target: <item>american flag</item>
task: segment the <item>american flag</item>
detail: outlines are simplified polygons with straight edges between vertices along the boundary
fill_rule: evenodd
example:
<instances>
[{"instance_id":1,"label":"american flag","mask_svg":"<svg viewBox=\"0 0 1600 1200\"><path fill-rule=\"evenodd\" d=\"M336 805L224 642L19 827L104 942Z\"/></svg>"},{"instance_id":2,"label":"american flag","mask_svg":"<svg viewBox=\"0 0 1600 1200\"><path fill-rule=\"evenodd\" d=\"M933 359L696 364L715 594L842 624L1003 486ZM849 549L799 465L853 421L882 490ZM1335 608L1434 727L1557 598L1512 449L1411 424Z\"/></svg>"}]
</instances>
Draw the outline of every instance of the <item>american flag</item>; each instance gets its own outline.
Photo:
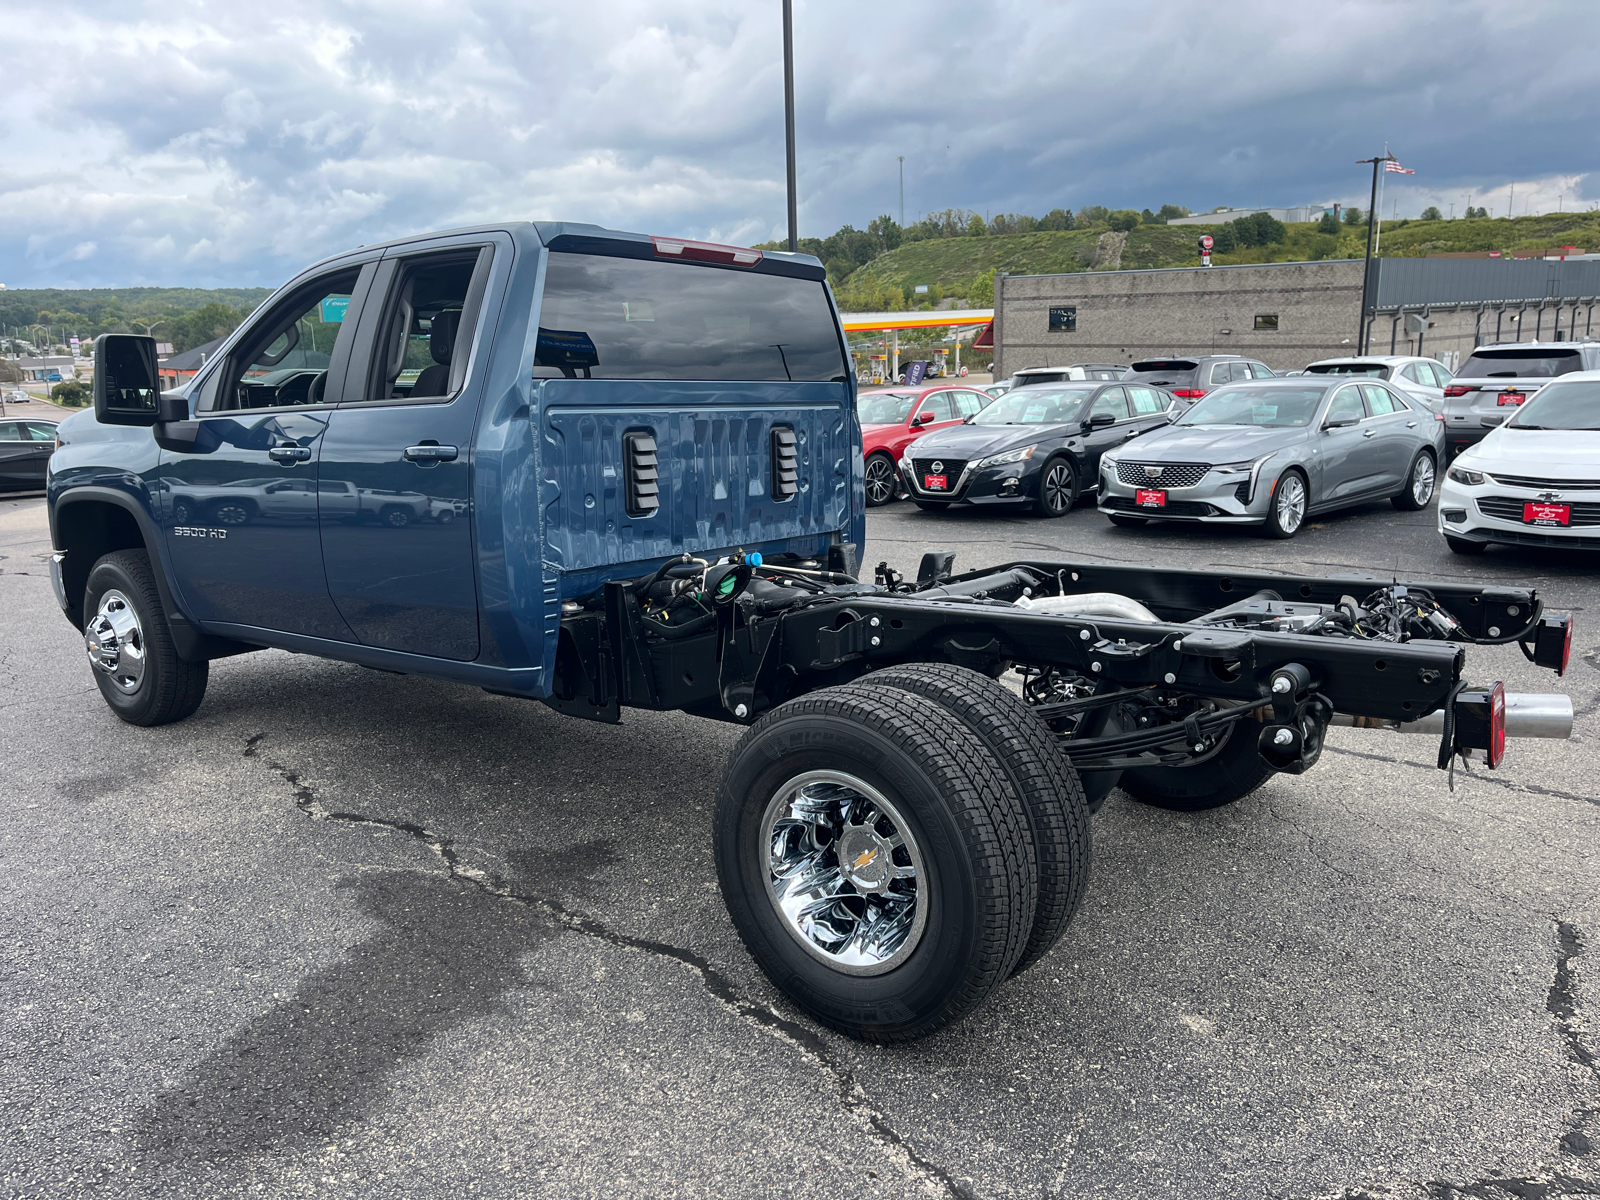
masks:
<instances>
[{"instance_id":1,"label":"american flag","mask_svg":"<svg viewBox=\"0 0 1600 1200\"><path fill-rule=\"evenodd\" d=\"M1410 175L1415 175L1415 170L1403 168L1397 159L1390 159L1385 161L1384 168L1387 173L1398 173Z\"/></svg>"}]
</instances>

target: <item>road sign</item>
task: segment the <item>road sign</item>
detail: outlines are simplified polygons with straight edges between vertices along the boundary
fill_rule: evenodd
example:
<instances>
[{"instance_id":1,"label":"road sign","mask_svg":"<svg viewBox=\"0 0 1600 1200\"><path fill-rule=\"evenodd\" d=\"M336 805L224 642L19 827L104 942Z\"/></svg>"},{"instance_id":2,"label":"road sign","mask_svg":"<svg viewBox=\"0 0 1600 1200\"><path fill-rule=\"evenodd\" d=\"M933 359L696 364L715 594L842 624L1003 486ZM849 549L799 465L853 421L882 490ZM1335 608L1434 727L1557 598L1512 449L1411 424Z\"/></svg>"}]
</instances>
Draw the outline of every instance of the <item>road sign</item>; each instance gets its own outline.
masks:
<instances>
[{"instance_id":1,"label":"road sign","mask_svg":"<svg viewBox=\"0 0 1600 1200\"><path fill-rule=\"evenodd\" d=\"M1204 235L1199 239L1199 243L1202 250L1208 251L1212 249L1214 245L1214 239L1209 235Z\"/></svg>"}]
</instances>

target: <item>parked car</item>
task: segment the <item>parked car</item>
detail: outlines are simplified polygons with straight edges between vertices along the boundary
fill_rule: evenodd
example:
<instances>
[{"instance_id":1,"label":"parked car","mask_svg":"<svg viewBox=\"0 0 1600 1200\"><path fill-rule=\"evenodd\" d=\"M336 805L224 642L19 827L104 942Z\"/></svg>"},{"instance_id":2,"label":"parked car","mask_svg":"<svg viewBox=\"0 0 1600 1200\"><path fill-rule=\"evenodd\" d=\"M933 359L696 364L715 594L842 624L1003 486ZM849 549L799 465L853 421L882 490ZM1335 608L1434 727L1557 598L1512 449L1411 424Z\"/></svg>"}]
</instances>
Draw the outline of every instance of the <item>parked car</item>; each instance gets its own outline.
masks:
<instances>
[{"instance_id":1,"label":"parked car","mask_svg":"<svg viewBox=\"0 0 1600 1200\"><path fill-rule=\"evenodd\" d=\"M1031 505L1041 517L1063 516L1082 493L1092 488L1101 454L1144 433L1164 426L1177 406L1172 396L1154 387L1085 381L1015 388L962 425L936 431L914 440L899 461L912 500L926 510L944 510L952 504L991 505Z\"/></svg>"},{"instance_id":2,"label":"parked car","mask_svg":"<svg viewBox=\"0 0 1600 1200\"><path fill-rule=\"evenodd\" d=\"M1422 400L1436 413L1443 411L1444 391L1453 378L1452 373L1441 363L1429 358L1413 356L1365 356L1333 358L1311 363L1304 370L1303 374L1354 376L1383 379L1408 395Z\"/></svg>"},{"instance_id":3,"label":"parked car","mask_svg":"<svg viewBox=\"0 0 1600 1200\"><path fill-rule=\"evenodd\" d=\"M1179 357L1136 361L1122 378L1125 382L1151 385L1166 389L1186 405L1205 395L1211 390L1226 383L1275 377L1275 373L1263 363L1236 355L1208 355L1196 357Z\"/></svg>"},{"instance_id":4,"label":"parked car","mask_svg":"<svg viewBox=\"0 0 1600 1200\"><path fill-rule=\"evenodd\" d=\"M33 397L27 392L20 389L16 389L7 393L4 398L4 403L27 403L32 401Z\"/></svg>"},{"instance_id":5,"label":"parked car","mask_svg":"<svg viewBox=\"0 0 1600 1200\"><path fill-rule=\"evenodd\" d=\"M1039 366L1027 368L1014 372L1009 381L1011 388L1037 384L1092 380L1111 381L1121 379L1128 369L1124 364L1111 364L1082 363L1060 366Z\"/></svg>"},{"instance_id":6,"label":"parked car","mask_svg":"<svg viewBox=\"0 0 1600 1200\"><path fill-rule=\"evenodd\" d=\"M1451 462L1440 490L1438 526L1452 552L1472 556L1497 543L1600 549L1600 370L1567 374L1543 387L1502 424Z\"/></svg>"},{"instance_id":7,"label":"parked car","mask_svg":"<svg viewBox=\"0 0 1600 1200\"><path fill-rule=\"evenodd\" d=\"M1303 376L1295 379L1253 381L1230 385L1206 395L1167 427L1140 439L1136 445L1104 456L1100 463L1099 508L1118 526L1141 526L1150 518L1262 526L1267 536L1292 538L1309 515L1387 497L1401 510L1419 511L1431 501L1443 448L1443 423L1423 405L1382 381Z\"/></svg>"},{"instance_id":8,"label":"parked car","mask_svg":"<svg viewBox=\"0 0 1600 1200\"><path fill-rule=\"evenodd\" d=\"M0 490L25 490L44 489L49 459L56 446L57 431L55 422L32 417L25 419L0 420Z\"/></svg>"},{"instance_id":9,"label":"parked car","mask_svg":"<svg viewBox=\"0 0 1600 1200\"><path fill-rule=\"evenodd\" d=\"M991 398L976 389L942 385L933 387L886 389L860 393L856 407L862 427L866 498L867 505L877 507L894 501L902 491L898 462L905 448L921 434L963 421L991 403Z\"/></svg>"},{"instance_id":10,"label":"parked car","mask_svg":"<svg viewBox=\"0 0 1600 1200\"><path fill-rule=\"evenodd\" d=\"M1008 381L1002 381L981 387L980 389L992 399L1000 397L1012 389L1012 384Z\"/></svg>"},{"instance_id":11,"label":"parked car","mask_svg":"<svg viewBox=\"0 0 1600 1200\"><path fill-rule=\"evenodd\" d=\"M1568 373L1600 369L1600 343L1530 342L1479 347L1462 365L1444 392L1444 412L1449 450L1453 456L1478 442L1549 380Z\"/></svg>"}]
</instances>

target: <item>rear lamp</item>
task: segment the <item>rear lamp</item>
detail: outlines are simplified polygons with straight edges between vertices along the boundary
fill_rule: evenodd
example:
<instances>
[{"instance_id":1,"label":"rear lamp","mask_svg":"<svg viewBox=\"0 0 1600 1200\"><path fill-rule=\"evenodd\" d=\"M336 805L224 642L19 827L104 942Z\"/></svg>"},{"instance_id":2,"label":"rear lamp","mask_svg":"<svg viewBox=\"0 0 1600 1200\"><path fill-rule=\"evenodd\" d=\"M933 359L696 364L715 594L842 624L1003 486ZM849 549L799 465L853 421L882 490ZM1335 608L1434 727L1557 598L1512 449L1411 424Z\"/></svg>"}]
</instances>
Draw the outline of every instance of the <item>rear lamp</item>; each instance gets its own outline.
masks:
<instances>
[{"instance_id":1,"label":"rear lamp","mask_svg":"<svg viewBox=\"0 0 1600 1200\"><path fill-rule=\"evenodd\" d=\"M1555 670L1559 676L1564 675L1569 664L1575 623L1575 615L1569 613L1543 616L1535 628L1532 659L1536 665Z\"/></svg>"},{"instance_id":2,"label":"rear lamp","mask_svg":"<svg viewBox=\"0 0 1600 1200\"><path fill-rule=\"evenodd\" d=\"M1455 397L1464 396L1474 389L1465 386L1457 385L1449 385L1444 390L1444 397Z\"/></svg>"},{"instance_id":3,"label":"rear lamp","mask_svg":"<svg viewBox=\"0 0 1600 1200\"><path fill-rule=\"evenodd\" d=\"M1490 769L1497 768L1504 756L1506 737L1505 724L1506 704L1503 683L1497 682L1490 688L1467 688L1458 693L1455 702L1455 727L1454 747L1456 751L1475 749L1485 750Z\"/></svg>"},{"instance_id":4,"label":"rear lamp","mask_svg":"<svg viewBox=\"0 0 1600 1200\"><path fill-rule=\"evenodd\" d=\"M1173 389L1172 394L1176 397L1187 399L1197 399L1203 397L1206 393L1206 389Z\"/></svg>"},{"instance_id":5,"label":"rear lamp","mask_svg":"<svg viewBox=\"0 0 1600 1200\"><path fill-rule=\"evenodd\" d=\"M656 256L747 267L755 266L763 260L762 250L690 240L652 236L651 240Z\"/></svg>"}]
</instances>

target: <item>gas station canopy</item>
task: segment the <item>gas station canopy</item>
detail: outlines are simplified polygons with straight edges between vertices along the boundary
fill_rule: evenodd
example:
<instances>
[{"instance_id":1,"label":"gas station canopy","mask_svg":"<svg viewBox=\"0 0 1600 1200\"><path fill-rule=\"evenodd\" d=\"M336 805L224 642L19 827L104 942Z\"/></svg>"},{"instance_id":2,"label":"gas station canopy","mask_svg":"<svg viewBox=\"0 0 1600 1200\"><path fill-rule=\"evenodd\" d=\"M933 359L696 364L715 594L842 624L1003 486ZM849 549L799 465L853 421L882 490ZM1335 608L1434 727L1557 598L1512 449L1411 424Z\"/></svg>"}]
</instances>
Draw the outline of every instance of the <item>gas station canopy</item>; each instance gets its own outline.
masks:
<instances>
[{"instance_id":1,"label":"gas station canopy","mask_svg":"<svg viewBox=\"0 0 1600 1200\"><path fill-rule=\"evenodd\" d=\"M951 309L939 311L912 311L840 314L844 329L850 333L878 330L900 330L934 328L957 326L980 326L993 322L994 309L962 310Z\"/></svg>"}]
</instances>

